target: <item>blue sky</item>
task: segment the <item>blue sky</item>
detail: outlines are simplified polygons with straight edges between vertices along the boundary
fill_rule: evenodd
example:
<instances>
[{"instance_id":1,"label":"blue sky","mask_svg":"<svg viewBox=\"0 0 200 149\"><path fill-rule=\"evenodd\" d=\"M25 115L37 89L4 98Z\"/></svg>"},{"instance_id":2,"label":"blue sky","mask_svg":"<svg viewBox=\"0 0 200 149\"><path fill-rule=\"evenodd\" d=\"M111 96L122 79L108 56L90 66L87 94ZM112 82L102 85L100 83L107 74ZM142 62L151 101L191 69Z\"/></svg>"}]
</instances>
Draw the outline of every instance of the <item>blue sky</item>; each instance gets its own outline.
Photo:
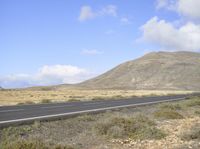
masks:
<instances>
[{"instance_id":1,"label":"blue sky","mask_svg":"<svg viewBox=\"0 0 200 149\"><path fill-rule=\"evenodd\" d=\"M100 0L58 0L0 0L0 49L1 53L0 57L1 61L0 66L0 86L7 88L20 87L24 87L36 85L46 85L68 83L76 83L100 74L125 61L134 59L143 55L148 52L163 50L172 51L183 50L199 52L200 46L200 25L199 27L200 12L198 7L199 0L190 0L189 6L182 0ZM179 41L185 41L183 44ZM189 38L182 38L186 36Z\"/></svg>"}]
</instances>

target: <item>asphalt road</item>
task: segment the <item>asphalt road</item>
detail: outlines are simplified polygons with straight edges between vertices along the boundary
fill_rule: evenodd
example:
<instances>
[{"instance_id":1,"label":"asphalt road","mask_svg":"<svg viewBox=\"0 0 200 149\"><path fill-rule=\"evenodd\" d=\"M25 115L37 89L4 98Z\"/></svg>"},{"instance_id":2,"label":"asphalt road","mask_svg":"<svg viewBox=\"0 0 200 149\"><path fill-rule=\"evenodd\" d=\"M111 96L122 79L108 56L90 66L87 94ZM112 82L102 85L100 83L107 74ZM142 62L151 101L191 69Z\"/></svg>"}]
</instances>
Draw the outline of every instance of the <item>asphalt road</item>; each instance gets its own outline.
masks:
<instances>
[{"instance_id":1,"label":"asphalt road","mask_svg":"<svg viewBox=\"0 0 200 149\"><path fill-rule=\"evenodd\" d=\"M56 118L60 118L74 115L83 113L96 112L107 110L115 109L119 108L136 106L143 105L158 103L162 102L171 101L181 100L185 99L188 95L177 95L173 96L168 96L146 97L128 99L108 100L91 101L83 102L76 102L58 103L42 104L28 105L6 106L0 107L0 126L14 124L18 123L31 122L35 120L40 120Z\"/></svg>"}]
</instances>

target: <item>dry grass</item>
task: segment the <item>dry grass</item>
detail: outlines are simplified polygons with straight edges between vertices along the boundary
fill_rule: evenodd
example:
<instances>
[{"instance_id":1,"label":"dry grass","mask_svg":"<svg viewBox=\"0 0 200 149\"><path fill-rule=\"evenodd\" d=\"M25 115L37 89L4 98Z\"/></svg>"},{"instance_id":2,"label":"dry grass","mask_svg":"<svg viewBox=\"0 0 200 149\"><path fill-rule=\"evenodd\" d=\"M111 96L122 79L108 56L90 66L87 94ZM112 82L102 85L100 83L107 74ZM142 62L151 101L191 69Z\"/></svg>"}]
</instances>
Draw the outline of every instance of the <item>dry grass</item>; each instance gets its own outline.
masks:
<instances>
[{"instance_id":1,"label":"dry grass","mask_svg":"<svg viewBox=\"0 0 200 149\"><path fill-rule=\"evenodd\" d=\"M10 105L32 103L40 103L46 99L47 99L52 102L72 101L91 100L113 99L127 98L132 97L139 96L137 97L146 96L162 95L181 94L185 94L192 93L192 91L171 91L141 90L79 90L65 89L61 89L59 90L8 90L0 91L0 105Z\"/></svg>"},{"instance_id":2,"label":"dry grass","mask_svg":"<svg viewBox=\"0 0 200 149\"><path fill-rule=\"evenodd\" d=\"M161 109L159 110L158 110L154 112L154 116L157 118L168 119L180 119L184 118L182 115L175 110L167 109Z\"/></svg>"},{"instance_id":3,"label":"dry grass","mask_svg":"<svg viewBox=\"0 0 200 149\"><path fill-rule=\"evenodd\" d=\"M62 145L54 145L45 143L38 140L34 140L33 142L33 140L29 141L25 140L19 140L14 142L8 143L6 143L2 145L2 148L5 149L74 149L73 147L65 145L64 146Z\"/></svg>"},{"instance_id":4,"label":"dry grass","mask_svg":"<svg viewBox=\"0 0 200 149\"><path fill-rule=\"evenodd\" d=\"M36 121L35 123L28 125L15 126L7 128L0 129L0 148L2 147L6 149L22 149L28 148L39 149L43 146L48 149L50 144L53 149L71 148L78 149L100 149L104 148L127 149L133 148L138 149L157 149L164 148L175 149L190 148L199 149L200 147L199 141L200 137L199 129L200 123L199 111L200 105L195 101L200 100L200 97L196 97L188 100L168 103L163 103L156 105L151 105L132 108L128 108L112 111L108 111L104 113L82 115L77 117L53 121L47 122L49 121L42 122ZM174 119L158 118L154 116L156 110L162 110L167 111L175 111L185 116L180 120L178 116ZM192 106L187 104L185 103L193 103Z\"/></svg>"},{"instance_id":5,"label":"dry grass","mask_svg":"<svg viewBox=\"0 0 200 149\"><path fill-rule=\"evenodd\" d=\"M180 119L185 118L179 113L181 109L182 111L183 109L184 104L182 104L189 101L184 101L180 104L181 103L164 103L159 106L158 105L158 109L154 111L153 115L154 115L155 118L164 119ZM192 101L194 100L193 98Z\"/></svg>"},{"instance_id":6,"label":"dry grass","mask_svg":"<svg viewBox=\"0 0 200 149\"><path fill-rule=\"evenodd\" d=\"M181 139L184 140L190 141L191 140L200 140L200 125L198 124L194 125L190 128L192 129L187 130L184 132L183 133L182 135L181 133Z\"/></svg>"},{"instance_id":7,"label":"dry grass","mask_svg":"<svg viewBox=\"0 0 200 149\"><path fill-rule=\"evenodd\" d=\"M188 100L185 102L185 106L192 107L196 106L200 106L200 98L198 97L193 97L192 100Z\"/></svg>"},{"instance_id":8,"label":"dry grass","mask_svg":"<svg viewBox=\"0 0 200 149\"><path fill-rule=\"evenodd\" d=\"M161 139L165 137L166 136L165 133L155 127L156 125L154 122L147 117L142 115L138 115L138 116L132 118L132 117L127 118L121 117L116 117L112 118L107 121L101 122L96 124L95 128L100 135L104 135L113 138L120 138L125 139L130 138L142 140L147 139Z\"/></svg>"}]
</instances>

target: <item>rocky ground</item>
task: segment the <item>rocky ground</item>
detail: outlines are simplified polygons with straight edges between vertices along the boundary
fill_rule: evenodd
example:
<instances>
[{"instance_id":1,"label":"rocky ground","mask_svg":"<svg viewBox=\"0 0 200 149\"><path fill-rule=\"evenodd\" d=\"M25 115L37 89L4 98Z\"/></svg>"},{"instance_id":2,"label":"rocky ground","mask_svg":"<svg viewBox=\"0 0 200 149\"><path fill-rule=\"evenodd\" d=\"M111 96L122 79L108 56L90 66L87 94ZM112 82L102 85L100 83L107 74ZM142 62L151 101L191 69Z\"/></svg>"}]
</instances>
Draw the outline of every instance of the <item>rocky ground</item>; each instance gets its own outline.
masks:
<instances>
[{"instance_id":1,"label":"rocky ground","mask_svg":"<svg viewBox=\"0 0 200 149\"><path fill-rule=\"evenodd\" d=\"M130 139L125 140L113 139L112 142L123 146L123 148L145 149L190 149L199 149L200 147L200 141L198 140L185 140L181 139L182 135L188 131L192 130L194 125L199 125L200 127L200 117L191 117L193 118L189 118L178 120L167 120L160 122L158 122L158 128L162 129L163 130L168 133L167 137L164 138L160 140L135 140L128 138Z\"/></svg>"}]
</instances>

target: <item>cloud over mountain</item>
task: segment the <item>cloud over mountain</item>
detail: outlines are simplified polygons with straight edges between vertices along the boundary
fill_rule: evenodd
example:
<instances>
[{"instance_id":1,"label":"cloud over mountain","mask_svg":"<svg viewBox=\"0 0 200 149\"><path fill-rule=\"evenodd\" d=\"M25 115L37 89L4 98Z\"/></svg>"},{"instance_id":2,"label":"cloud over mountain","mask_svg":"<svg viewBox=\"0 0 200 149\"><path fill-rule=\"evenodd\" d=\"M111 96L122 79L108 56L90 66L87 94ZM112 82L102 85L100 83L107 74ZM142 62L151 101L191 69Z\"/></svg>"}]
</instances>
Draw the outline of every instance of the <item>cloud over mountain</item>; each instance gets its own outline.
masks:
<instances>
[{"instance_id":1,"label":"cloud over mountain","mask_svg":"<svg viewBox=\"0 0 200 149\"><path fill-rule=\"evenodd\" d=\"M162 11L162 9L166 9L167 11L171 11L177 13L179 16L179 18L175 20L171 21L167 21L164 19L159 18L155 16L150 19L144 24L142 25L140 29L142 30L142 36L140 39L145 42L149 43L157 47L162 50L177 51L200 51L200 26L199 22L200 16L200 10L198 6L200 5L200 1L198 0L157 0L156 7L157 11Z\"/></svg>"},{"instance_id":2,"label":"cloud over mountain","mask_svg":"<svg viewBox=\"0 0 200 149\"><path fill-rule=\"evenodd\" d=\"M156 8L159 9L165 8L166 9L178 12L181 15L187 17L191 19L200 19L200 11L199 7L200 5L200 1L198 0L157 0L157 3Z\"/></svg>"},{"instance_id":3,"label":"cloud over mountain","mask_svg":"<svg viewBox=\"0 0 200 149\"><path fill-rule=\"evenodd\" d=\"M197 25L191 22L189 22L178 28L174 27L175 26L171 23L164 20L159 20L158 17L153 17L142 26L141 28L143 32L143 37L142 37L144 40L154 44L159 45L162 49L175 50L175 51L179 50L194 51L198 51L200 48L200 25Z\"/></svg>"},{"instance_id":4,"label":"cloud over mountain","mask_svg":"<svg viewBox=\"0 0 200 149\"><path fill-rule=\"evenodd\" d=\"M38 72L34 74L21 74L9 75L0 78L0 85L6 88L12 87L27 87L37 85L53 85L67 83L77 83L87 79L93 76L94 74L85 69L70 65L54 65L48 66L50 65L46 65L40 68L39 68Z\"/></svg>"}]
</instances>

